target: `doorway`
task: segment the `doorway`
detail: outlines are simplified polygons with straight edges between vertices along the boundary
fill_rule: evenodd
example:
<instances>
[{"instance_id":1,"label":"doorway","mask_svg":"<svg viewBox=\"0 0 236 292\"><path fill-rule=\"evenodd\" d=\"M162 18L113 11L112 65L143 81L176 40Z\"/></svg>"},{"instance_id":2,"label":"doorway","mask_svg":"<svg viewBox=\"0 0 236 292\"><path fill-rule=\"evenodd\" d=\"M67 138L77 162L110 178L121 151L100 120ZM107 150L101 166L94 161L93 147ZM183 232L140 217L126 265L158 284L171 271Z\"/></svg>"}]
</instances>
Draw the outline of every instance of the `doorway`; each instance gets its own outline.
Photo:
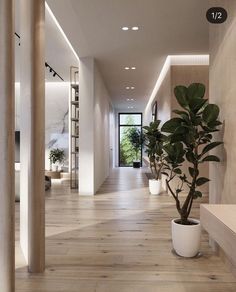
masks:
<instances>
[{"instance_id":1,"label":"doorway","mask_svg":"<svg viewBox=\"0 0 236 292\"><path fill-rule=\"evenodd\" d=\"M118 139L119 147L119 167L132 167L133 165L133 161L140 161L142 166L142 148L141 144L140 147L136 148L132 145L130 137L133 135L141 135L142 133L142 113L119 113L119 117L118 121L119 125L119 132L118 130L119 135Z\"/></svg>"}]
</instances>

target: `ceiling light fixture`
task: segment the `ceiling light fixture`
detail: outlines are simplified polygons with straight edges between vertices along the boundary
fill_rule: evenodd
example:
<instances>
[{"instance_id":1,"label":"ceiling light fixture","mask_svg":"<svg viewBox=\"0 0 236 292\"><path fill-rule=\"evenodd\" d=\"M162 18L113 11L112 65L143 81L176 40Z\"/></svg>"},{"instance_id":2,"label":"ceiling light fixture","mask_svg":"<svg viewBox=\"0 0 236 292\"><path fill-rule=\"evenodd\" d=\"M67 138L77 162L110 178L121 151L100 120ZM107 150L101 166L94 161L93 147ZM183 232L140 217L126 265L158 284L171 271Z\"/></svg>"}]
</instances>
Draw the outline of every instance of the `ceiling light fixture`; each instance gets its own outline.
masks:
<instances>
[{"instance_id":1,"label":"ceiling light fixture","mask_svg":"<svg viewBox=\"0 0 236 292\"><path fill-rule=\"evenodd\" d=\"M131 89L132 90L136 88L132 86Z\"/></svg>"},{"instance_id":2,"label":"ceiling light fixture","mask_svg":"<svg viewBox=\"0 0 236 292\"><path fill-rule=\"evenodd\" d=\"M125 67L125 70L129 70L130 68L129 67Z\"/></svg>"},{"instance_id":3,"label":"ceiling light fixture","mask_svg":"<svg viewBox=\"0 0 236 292\"><path fill-rule=\"evenodd\" d=\"M130 28L125 26L123 27L122 28L123 31L128 31L129 29Z\"/></svg>"},{"instance_id":4,"label":"ceiling light fixture","mask_svg":"<svg viewBox=\"0 0 236 292\"><path fill-rule=\"evenodd\" d=\"M131 67L132 70L136 70L136 67Z\"/></svg>"},{"instance_id":5,"label":"ceiling light fixture","mask_svg":"<svg viewBox=\"0 0 236 292\"><path fill-rule=\"evenodd\" d=\"M128 86L125 88L128 90L131 88Z\"/></svg>"},{"instance_id":6,"label":"ceiling light fixture","mask_svg":"<svg viewBox=\"0 0 236 292\"><path fill-rule=\"evenodd\" d=\"M132 26L132 30L135 31L139 30L139 27L138 26L134 26L133 28Z\"/></svg>"},{"instance_id":7,"label":"ceiling light fixture","mask_svg":"<svg viewBox=\"0 0 236 292\"><path fill-rule=\"evenodd\" d=\"M130 101L129 97L128 99L127 97L127 101Z\"/></svg>"}]
</instances>

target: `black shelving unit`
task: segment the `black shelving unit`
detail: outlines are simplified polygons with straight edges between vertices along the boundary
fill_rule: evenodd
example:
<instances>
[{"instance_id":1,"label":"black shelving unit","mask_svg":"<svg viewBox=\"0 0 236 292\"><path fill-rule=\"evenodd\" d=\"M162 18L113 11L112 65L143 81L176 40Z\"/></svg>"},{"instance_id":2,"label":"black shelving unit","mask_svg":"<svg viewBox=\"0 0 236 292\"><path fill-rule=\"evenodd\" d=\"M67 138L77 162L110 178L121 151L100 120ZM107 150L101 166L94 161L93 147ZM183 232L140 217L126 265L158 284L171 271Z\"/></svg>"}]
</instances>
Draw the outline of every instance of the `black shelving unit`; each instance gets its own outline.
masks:
<instances>
[{"instance_id":1,"label":"black shelving unit","mask_svg":"<svg viewBox=\"0 0 236 292\"><path fill-rule=\"evenodd\" d=\"M78 158L79 160L79 80L78 82L79 72L78 67L71 66L70 71L70 185L71 189L78 189L79 183L78 175L79 169Z\"/></svg>"}]
</instances>

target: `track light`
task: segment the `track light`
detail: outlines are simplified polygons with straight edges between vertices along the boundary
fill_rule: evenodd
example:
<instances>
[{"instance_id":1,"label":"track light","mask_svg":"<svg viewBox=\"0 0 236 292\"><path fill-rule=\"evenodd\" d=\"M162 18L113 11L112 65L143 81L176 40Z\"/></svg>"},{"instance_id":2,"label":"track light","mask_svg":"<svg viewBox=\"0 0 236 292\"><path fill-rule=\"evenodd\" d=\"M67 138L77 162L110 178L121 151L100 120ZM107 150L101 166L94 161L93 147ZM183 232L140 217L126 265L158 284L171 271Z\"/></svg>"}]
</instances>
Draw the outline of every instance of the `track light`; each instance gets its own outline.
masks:
<instances>
[{"instance_id":1,"label":"track light","mask_svg":"<svg viewBox=\"0 0 236 292\"><path fill-rule=\"evenodd\" d=\"M63 81L65 80L50 66L46 61L45 63L45 67L48 68L49 68L49 72L52 73L53 73L53 77L57 77L56 76L62 80ZM19 39L19 47L20 45L20 35L15 32L16 37Z\"/></svg>"}]
</instances>

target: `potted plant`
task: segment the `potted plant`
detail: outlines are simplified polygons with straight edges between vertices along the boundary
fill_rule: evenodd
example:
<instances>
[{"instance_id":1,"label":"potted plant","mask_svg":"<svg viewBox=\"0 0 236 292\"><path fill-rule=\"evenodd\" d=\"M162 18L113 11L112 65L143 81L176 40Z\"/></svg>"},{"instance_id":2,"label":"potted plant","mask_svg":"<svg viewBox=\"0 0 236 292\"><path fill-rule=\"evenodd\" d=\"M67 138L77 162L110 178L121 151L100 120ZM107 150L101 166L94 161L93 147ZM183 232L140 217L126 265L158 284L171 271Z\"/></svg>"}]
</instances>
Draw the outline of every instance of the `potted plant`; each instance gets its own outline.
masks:
<instances>
[{"instance_id":1,"label":"potted plant","mask_svg":"<svg viewBox=\"0 0 236 292\"><path fill-rule=\"evenodd\" d=\"M188 87L182 86L175 87L174 92L177 100L182 109L172 111L177 115L165 123L162 128L162 131L169 134L168 139L168 143L163 146L166 153L165 161L166 159L165 173L167 176L166 181L167 187L175 200L177 210L179 214L180 218L172 220L172 236L173 246L175 250L180 256L189 257L193 257L199 252L200 244L200 238L201 228L199 220L190 218L193 201L198 198L202 197L202 193L198 188L209 181L209 177L201 177L199 170L199 166L207 162L219 162L220 160L217 156L208 154L209 151L222 144L222 141L213 141L213 133L219 131L219 127L222 123L218 120L219 112L219 107L215 104L209 104L207 99L204 99L205 92L205 88L204 84L194 83ZM179 183L178 187L173 189L170 183L173 179L177 179ZM187 160L189 164L188 173L184 173L183 164ZM184 186L188 189L187 197L180 197Z\"/></svg>"},{"instance_id":2,"label":"potted plant","mask_svg":"<svg viewBox=\"0 0 236 292\"><path fill-rule=\"evenodd\" d=\"M165 165L165 152L163 151L163 147L165 140L166 137L162 134L159 128L161 120L157 120L155 121L150 123L149 126L145 126L143 127L144 131L144 143L146 148L145 151L147 154L149 159L150 167L152 174L153 178L149 180L149 190L151 194L156 195L160 193L161 189L161 176L163 169Z\"/></svg>"},{"instance_id":3,"label":"potted plant","mask_svg":"<svg viewBox=\"0 0 236 292\"><path fill-rule=\"evenodd\" d=\"M51 149L49 154L50 166L50 170L52 170L52 166L56 167L55 168L54 171L58 171L58 166L64 162L65 158L65 154L64 150L57 148L53 148L55 149Z\"/></svg>"},{"instance_id":4,"label":"potted plant","mask_svg":"<svg viewBox=\"0 0 236 292\"><path fill-rule=\"evenodd\" d=\"M135 153L135 160L133 162L133 168L140 168L141 164L140 158L139 160L138 158L139 154L141 151L141 147L143 142L142 139L142 134L140 130L138 128L134 127L135 128L132 128L129 134L129 137L128 137L131 144Z\"/></svg>"}]
</instances>

